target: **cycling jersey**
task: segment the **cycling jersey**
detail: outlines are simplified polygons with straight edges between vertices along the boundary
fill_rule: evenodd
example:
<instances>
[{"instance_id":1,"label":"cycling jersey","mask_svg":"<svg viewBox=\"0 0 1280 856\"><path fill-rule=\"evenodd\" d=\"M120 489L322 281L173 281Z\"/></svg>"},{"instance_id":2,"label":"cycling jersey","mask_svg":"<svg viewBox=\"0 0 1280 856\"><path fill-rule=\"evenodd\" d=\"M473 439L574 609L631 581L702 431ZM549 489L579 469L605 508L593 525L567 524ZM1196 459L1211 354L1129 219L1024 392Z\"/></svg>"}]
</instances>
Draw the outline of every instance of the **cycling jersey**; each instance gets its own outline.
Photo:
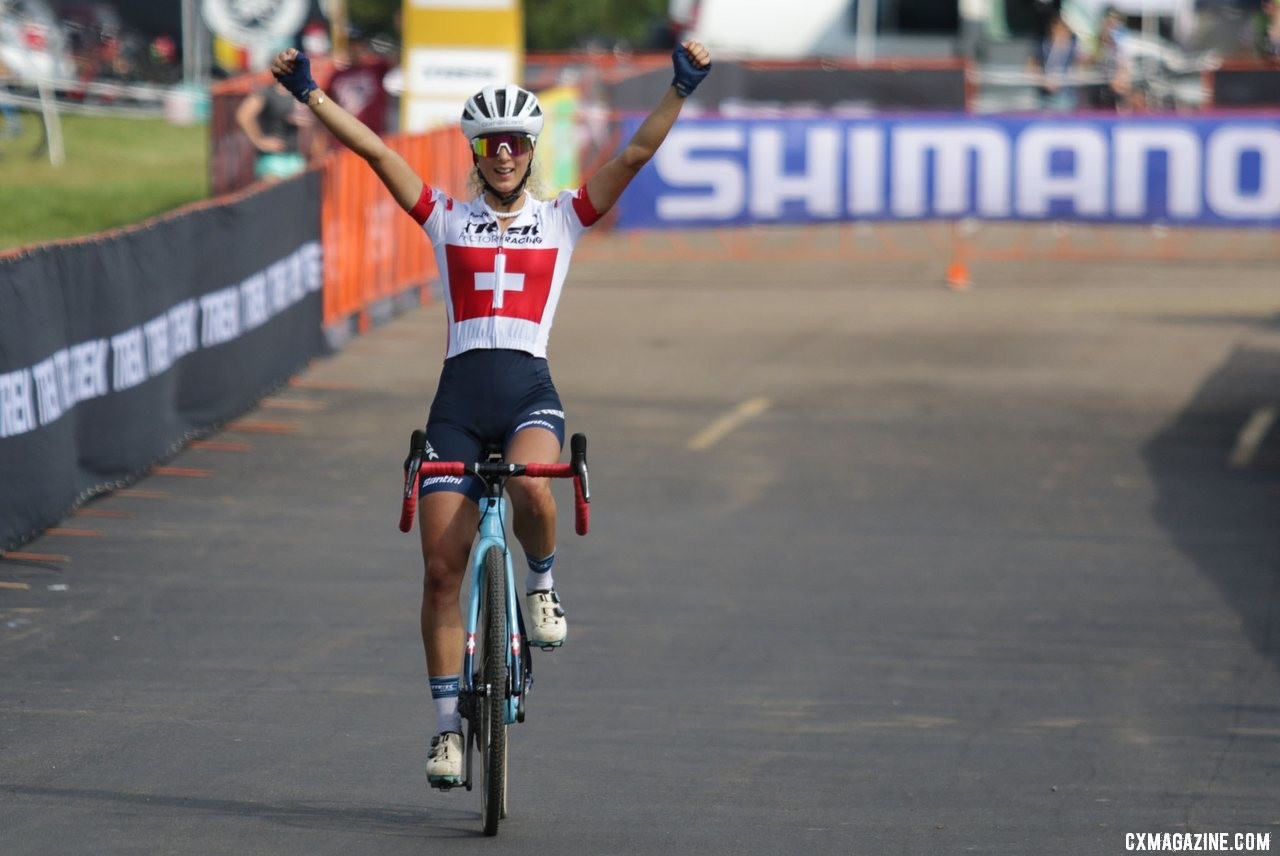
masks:
<instances>
[{"instance_id":1,"label":"cycling jersey","mask_svg":"<svg viewBox=\"0 0 1280 856\"><path fill-rule=\"evenodd\" d=\"M537 200L527 195L523 206L503 231L482 197L463 203L434 188L425 188L411 212L432 242L445 293L448 328L446 359L476 348L521 350L538 357L546 357L549 333L574 246L584 232L601 218L583 189L561 192L554 200Z\"/></svg>"}]
</instances>

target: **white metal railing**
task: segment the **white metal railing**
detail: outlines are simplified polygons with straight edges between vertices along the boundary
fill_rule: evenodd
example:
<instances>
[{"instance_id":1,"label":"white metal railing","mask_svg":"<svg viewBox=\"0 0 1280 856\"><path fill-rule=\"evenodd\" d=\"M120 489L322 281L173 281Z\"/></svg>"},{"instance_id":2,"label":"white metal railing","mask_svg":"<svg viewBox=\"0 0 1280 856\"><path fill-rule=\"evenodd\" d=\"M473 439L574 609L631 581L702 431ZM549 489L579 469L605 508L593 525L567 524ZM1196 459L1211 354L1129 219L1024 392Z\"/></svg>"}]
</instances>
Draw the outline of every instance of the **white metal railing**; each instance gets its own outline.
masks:
<instances>
[{"instance_id":1,"label":"white metal railing","mask_svg":"<svg viewBox=\"0 0 1280 856\"><path fill-rule=\"evenodd\" d=\"M0 102L34 108L41 108L41 93L46 91L58 100L57 106L58 112L75 114L155 117L163 115L166 103L175 87L149 84L94 82L51 78L38 80L34 83L10 81L0 81Z\"/></svg>"},{"instance_id":2,"label":"white metal railing","mask_svg":"<svg viewBox=\"0 0 1280 856\"><path fill-rule=\"evenodd\" d=\"M1039 103L1037 90L1049 78L1059 88L1073 88L1081 91L1107 82L1107 75L1096 68L1084 67L1062 74L1048 76L1020 66L976 68L968 73L977 93L974 107L977 112L992 112L1004 109L1035 108ZM1131 86L1144 90L1153 106L1173 108L1200 108L1208 103L1210 94L1201 77L1202 66L1189 65L1175 69L1150 67L1143 63L1136 63L1130 70Z\"/></svg>"},{"instance_id":3,"label":"white metal railing","mask_svg":"<svg viewBox=\"0 0 1280 856\"><path fill-rule=\"evenodd\" d=\"M132 83L87 82L75 80L42 78L33 82L0 81L0 103L39 111L44 125L45 137L51 164L57 167L66 162L60 119L61 114L130 118L158 118L166 116L169 103L175 97L191 97L189 92L183 92L182 87Z\"/></svg>"}]
</instances>

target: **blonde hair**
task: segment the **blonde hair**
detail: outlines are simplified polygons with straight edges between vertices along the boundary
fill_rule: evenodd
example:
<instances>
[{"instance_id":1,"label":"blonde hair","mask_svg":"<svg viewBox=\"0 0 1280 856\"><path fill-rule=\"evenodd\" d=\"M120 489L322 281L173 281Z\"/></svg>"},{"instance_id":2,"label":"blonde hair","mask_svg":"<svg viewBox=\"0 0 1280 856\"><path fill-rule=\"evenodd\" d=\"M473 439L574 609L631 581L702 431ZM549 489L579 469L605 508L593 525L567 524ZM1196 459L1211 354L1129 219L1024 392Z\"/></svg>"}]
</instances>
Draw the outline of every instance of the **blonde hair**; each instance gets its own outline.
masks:
<instances>
[{"instance_id":1,"label":"blonde hair","mask_svg":"<svg viewBox=\"0 0 1280 856\"><path fill-rule=\"evenodd\" d=\"M529 167L530 171L529 178L524 187L536 201L547 199L546 192L538 165L536 151L534 156L530 161ZM467 178L466 191L469 197L473 199L481 198L485 190L484 184L480 174L478 165L474 165Z\"/></svg>"}]
</instances>

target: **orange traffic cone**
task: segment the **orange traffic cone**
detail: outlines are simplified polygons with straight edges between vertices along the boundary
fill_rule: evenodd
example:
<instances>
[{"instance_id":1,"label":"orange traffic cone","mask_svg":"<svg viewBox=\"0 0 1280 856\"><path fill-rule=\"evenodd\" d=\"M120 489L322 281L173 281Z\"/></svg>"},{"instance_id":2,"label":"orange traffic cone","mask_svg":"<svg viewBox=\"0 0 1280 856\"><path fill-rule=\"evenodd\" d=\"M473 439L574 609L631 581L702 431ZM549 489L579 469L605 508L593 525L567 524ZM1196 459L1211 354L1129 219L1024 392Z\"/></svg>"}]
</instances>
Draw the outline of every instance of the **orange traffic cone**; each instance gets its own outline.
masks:
<instances>
[{"instance_id":1,"label":"orange traffic cone","mask_svg":"<svg viewBox=\"0 0 1280 856\"><path fill-rule=\"evenodd\" d=\"M946 284L952 291L967 291L971 286L965 243L959 224L953 221L951 225L952 251L952 258L946 272Z\"/></svg>"}]
</instances>

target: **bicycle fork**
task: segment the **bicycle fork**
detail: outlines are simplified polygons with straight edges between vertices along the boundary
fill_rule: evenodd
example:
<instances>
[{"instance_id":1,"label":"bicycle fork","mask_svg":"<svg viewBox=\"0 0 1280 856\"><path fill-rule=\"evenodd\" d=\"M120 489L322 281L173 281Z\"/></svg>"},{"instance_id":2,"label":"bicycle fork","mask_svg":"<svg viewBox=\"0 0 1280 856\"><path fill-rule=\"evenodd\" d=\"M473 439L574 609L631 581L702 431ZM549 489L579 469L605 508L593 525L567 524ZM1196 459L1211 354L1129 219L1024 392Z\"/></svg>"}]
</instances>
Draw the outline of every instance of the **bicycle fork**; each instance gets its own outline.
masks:
<instances>
[{"instance_id":1,"label":"bicycle fork","mask_svg":"<svg viewBox=\"0 0 1280 856\"><path fill-rule=\"evenodd\" d=\"M479 702L494 692L501 693L506 700L504 721L508 725L525 720L525 698L533 683L532 657L527 645L527 637L522 608L516 593L511 554L506 545L505 530L507 507L504 497L480 499L482 517L479 538L473 553L472 570L473 575L465 640L459 704L461 713L470 723L465 770L465 788L472 789L472 750L479 739ZM481 603L487 584L484 558L493 546L501 550L504 558L507 626L507 682L503 687L477 683L476 659Z\"/></svg>"}]
</instances>

